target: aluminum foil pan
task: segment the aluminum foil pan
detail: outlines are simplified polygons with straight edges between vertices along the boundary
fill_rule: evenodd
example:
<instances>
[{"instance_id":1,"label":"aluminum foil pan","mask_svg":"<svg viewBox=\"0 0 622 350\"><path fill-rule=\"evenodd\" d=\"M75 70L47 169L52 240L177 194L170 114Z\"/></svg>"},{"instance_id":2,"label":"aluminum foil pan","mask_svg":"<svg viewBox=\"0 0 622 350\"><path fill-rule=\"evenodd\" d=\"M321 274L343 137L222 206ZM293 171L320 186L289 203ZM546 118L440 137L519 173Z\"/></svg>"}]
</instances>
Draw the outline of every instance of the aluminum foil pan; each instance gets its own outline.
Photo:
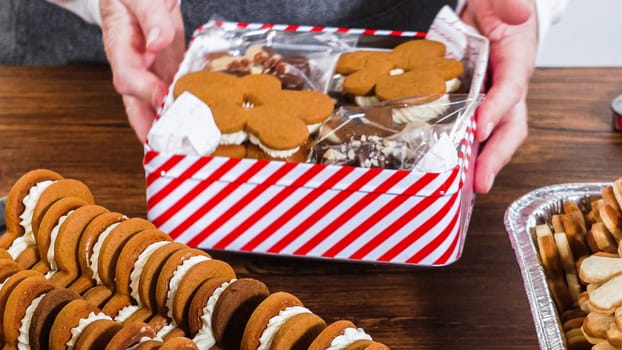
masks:
<instances>
[{"instance_id":1,"label":"aluminum foil pan","mask_svg":"<svg viewBox=\"0 0 622 350\"><path fill-rule=\"evenodd\" d=\"M520 269L535 325L541 349L566 349L562 327L556 307L547 285L545 274L538 255L535 240L532 230L536 225L551 221L553 215L563 213L563 202L572 201L578 203L581 208L588 206L591 198L600 195L601 188L611 183L570 183L556 185L540 188L528 193L514 201L506 210L504 220Z\"/></svg>"}]
</instances>

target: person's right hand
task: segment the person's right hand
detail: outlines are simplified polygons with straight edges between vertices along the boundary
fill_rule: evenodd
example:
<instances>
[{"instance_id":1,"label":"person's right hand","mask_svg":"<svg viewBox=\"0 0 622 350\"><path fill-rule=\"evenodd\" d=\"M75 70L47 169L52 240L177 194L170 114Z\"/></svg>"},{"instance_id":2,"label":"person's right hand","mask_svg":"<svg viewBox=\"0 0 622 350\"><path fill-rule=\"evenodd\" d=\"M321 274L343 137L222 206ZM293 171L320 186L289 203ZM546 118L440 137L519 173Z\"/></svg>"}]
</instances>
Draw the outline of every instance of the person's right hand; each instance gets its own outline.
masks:
<instances>
[{"instance_id":1,"label":"person's right hand","mask_svg":"<svg viewBox=\"0 0 622 350\"><path fill-rule=\"evenodd\" d=\"M139 140L144 143L157 109L162 101L183 57L185 48L184 29L179 0L101 0L100 5L104 46L112 70L115 89L122 95L128 119Z\"/></svg>"}]
</instances>

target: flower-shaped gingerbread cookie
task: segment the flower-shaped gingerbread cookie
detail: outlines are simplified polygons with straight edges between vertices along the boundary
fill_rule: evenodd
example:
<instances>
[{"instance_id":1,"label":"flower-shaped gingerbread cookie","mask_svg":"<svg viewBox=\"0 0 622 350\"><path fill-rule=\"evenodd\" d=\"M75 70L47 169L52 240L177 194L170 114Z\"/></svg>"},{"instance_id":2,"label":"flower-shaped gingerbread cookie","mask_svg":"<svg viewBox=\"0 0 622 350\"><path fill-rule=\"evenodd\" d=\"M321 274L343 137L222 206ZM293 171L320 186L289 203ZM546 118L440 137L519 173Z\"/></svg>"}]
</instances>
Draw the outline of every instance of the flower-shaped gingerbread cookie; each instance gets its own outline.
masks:
<instances>
[{"instance_id":1,"label":"flower-shaped gingerbread cookie","mask_svg":"<svg viewBox=\"0 0 622 350\"><path fill-rule=\"evenodd\" d=\"M445 53L445 47L442 43L431 40L411 40L397 46L391 51L354 51L345 53L340 56L336 68L336 72L345 76L343 83L343 91L354 96L363 96L374 95L381 100L385 100L413 96L431 96L431 101L439 96L460 87L457 79L462 73L463 67L460 61L443 57Z\"/></svg>"},{"instance_id":2,"label":"flower-shaped gingerbread cookie","mask_svg":"<svg viewBox=\"0 0 622 350\"><path fill-rule=\"evenodd\" d=\"M230 145L243 143L247 138L273 157L284 158L296 153L308 139L309 133L314 132L325 119L329 117L334 108L332 100L322 92L302 90L282 90L280 79L268 74L252 74L240 77L221 72L197 71L185 75L179 78L175 85L173 93L175 98L185 92L190 92L206 103L212 111L215 122L222 134L221 144Z\"/></svg>"}]
</instances>

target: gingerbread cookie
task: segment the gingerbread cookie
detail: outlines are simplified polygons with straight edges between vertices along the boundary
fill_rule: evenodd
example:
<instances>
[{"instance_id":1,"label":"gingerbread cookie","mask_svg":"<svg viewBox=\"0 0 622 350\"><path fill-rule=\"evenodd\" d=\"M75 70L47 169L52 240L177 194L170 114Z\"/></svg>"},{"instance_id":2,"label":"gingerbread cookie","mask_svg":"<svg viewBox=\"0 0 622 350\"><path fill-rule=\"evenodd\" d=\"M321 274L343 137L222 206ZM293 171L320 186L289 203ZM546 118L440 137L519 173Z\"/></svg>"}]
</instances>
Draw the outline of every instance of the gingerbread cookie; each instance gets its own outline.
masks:
<instances>
[{"instance_id":1,"label":"gingerbread cookie","mask_svg":"<svg viewBox=\"0 0 622 350\"><path fill-rule=\"evenodd\" d=\"M115 293L103 308L104 312L114 317L117 321L121 322L128 317L134 310L138 309L137 303L138 299L132 300L130 286L132 282L131 274L135 268L136 262L143 251L149 246L154 243L171 241L171 237L159 229L151 228L137 233L130 237L123 245L117 259L114 276ZM121 309L125 309L124 314L120 314ZM139 275L134 276L137 280Z\"/></svg>"},{"instance_id":2,"label":"gingerbread cookie","mask_svg":"<svg viewBox=\"0 0 622 350\"><path fill-rule=\"evenodd\" d=\"M179 277L181 277L193 266L203 261L206 261L211 259L208 253L196 248L184 247L170 255L160 270L155 290L156 302L156 309L160 315L164 316L168 315L170 299L175 288L171 288L171 281L175 276L179 276L173 282L179 283Z\"/></svg>"},{"instance_id":3,"label":"gingerbread cookie","mask_svg":"<svg viewBox=\"0 0 622 350\"><path fill-rule=\"evenodd\" d=\"M22 280L15 286L8 296L3 314L3 327L4 331L3 335L5 342L3 349L18 349L18 345L29 345L27 340L26 343L22 340L30 338L28 333L31 323L33 310L37 307L42 297L48 292L54 288L53 284L47 280L41 275L33 275Z\"/></svg>"},{"instance_id":4,"label":"gingerbread cookie","mask_svg":"<svg viewBox=\"0 0 622 350\"><path fill-rule=\"evenodd\" d=\"M37 245L39 252L40 260L32 268L41 272L49 272L47 279L51 278L53 274L57 271L57 266L55 256L55 249L56 241L61 225L65 220L75 209L89 204L81 198L75 197L64 197L52 204L43 217L36 235Z\"/></svg>"},{"instance_id":5,"label":"gingerbread cookie","mask_svg":"<svg viewBox=\"0 0 622 350\"><path fill-rule=\"evenodd\" d=\"M81 298L76 292L66 288L54 288L45 294L39 302L33 313L29 330L29 336L30 346L32 350L37 350L48 349L51 328L56 317L62 308L70 302Z\"/></svg>"},{"instance_id":6,"label":"gingerbread cookie","mask_svg":"<svg viewBox=\"0 0 622 350\"><path fill-rule=\"evenodd\" d=\"M326 94L310 91L282 90L279 80L272 75L262 74L251 74L239 78L219 72L199 71L186 74L178 79L174 88L175 97L187 91L195 95L211 107L216 124L223 134L221 144L241 144L249 134L251 141L269 154L283 158L295 153L307 140L310 130L313 132L333 111L333 102Z\"/></svg>"},{"instance_id":7,"label":"gingerbread cookie","mask_svg":"<svg viewBox=\"0 0 622 350\"><path fill-rule=\"evenodd\" d=\"M155 330L147 324L142 322L133 322L124 324L122 328L111 338L105 350L125 350L138 345L142 342L148 341L156 336Z\"/></svg>"},{"instance_id":8,"label":"gingerbread cookie","mask_svg":"<svg viewBox=\"0 0 622 350\"><path fill-rule=\"evenodd\" d=\"M7 306L7 302L10 295L16 286L22 281L27 278L34 276L39 277L43 277L42 273L32 270L20 270L7 278L0 286L0 346L3 346L5 341L4 332L4 319L3 315L5 310Z\"/></svg>"},{"instance_id":9,"label":"gingerbread cookie","mask_svg":"<svg viewBox=\"0 0 622 350\"><path fill-rule=\"evenodd\" d=\"M344 75L342 89L347 95L352 96L358 105L365 107L377 104L382 101L401 99L408 97L408 101L403 101L410 106L404 108L396 108L394 119L402 123L406 123L416 120L429 120L447 111L449 100L445 93L457 91L460 87L459 77L463 71L463 64L459 61L443 57L445 53L445 47L442 43L430 40L411 40L397 46L391 51L384 52L363 50L344 53L340 56L336 68L336 73Z\"/></svg>"},{"instance_id":10,"label":"gingerbread cookie","mask_svg":"<svg viewBox=\"0 0 622 350\"><path fill-rule=\"evenodd\" d=\"M112 293L106 286L100 285L96 285L96 276L99 276L99 261L100 251L104 241L113 229L122 222L128 219L125 215L115 212L107 212L97 216L91 221L84 230L81 237L78 252L78 259L80 263L81 276L72 283L69 287L86 297L89 301L98 306L102 305L110 297Z\"/></svg>"},{"instance_id":11,"label":"gingerbread cookie","mask_svg":"<svg viewBox=\"0 0 622 350\"><path fill-rule=\"evenodd\" d=\"M28 172L20 177L13 185L10 190L7 199L5 210L6 232L0 236L0 248L8 249L16 238L24 236L28 231L32 232L31 225L32 213L42 191L53 182L63 178L59 173L46 169L37 169Z\"/></svg>"},{"instance_id":12,"label":"gingerbread cookie","mask_svg":"<svg viewBox=\"0 0 622 350\"><path fill-rule=\"evenodd\" d=\"M346 348L361 340L372 341L372 338L361 329L356 327L351 321L344 320L340 320L332 323L325 328L315 339L308 348L310 350L322 350L333 347L338 348Z\"/></svg>"},{"instance_id":13,"label":"gingerbread cookie","mask_svg":"<svg viewBox=\"0 0 622 350\"><path fill-rule=\"evenodd\" d=\"M189 258L180 266L171 279L171 285L177 288L171 288L168 293L167 306L168 312L167 316L173 320L180 327L187 329L187 317L192 299L192 297L203 282L210 279L221 278L232 279L236 277L233 268L228 264L222 260L212 259L201 261L185 269L190 262Z\"/></svg>"},{"instance_id":14,"label":"gingerbread cookie","mask_svg":"<svg viewBox=\"0 0 622 350\"><path fill-rule=\"evenodd\" d=\"M58 287L66 287L76 280L80 274L80 262L78 256L80 241L83 232L90 222L98 216L109 211L104 207L96 205L86 205L74 210L72 214L65 219L58 232L54 249L54 256L57 266L57 271L51 276L50 280ZM79 292L87 289L83 287L78 287Z\"/></svg>"},{"instance_id":15,"label":"gingerbread cookie","mask_svg":"<svg viewBox=\"0 0 622 350\"><path fill-rule=\"evenodd\" d=\"M247 149L245 145L237 144L231 145L219 145L216 149L211 155L213 156L233 158L241 159L247 157Z\"/></svg>"},{"instance_id":16,"label":"gingerbread cookie","mask_svg":"<svg viewBox=\"0 0 622 350\"><path fill-rule=\"evenodd\" d=\"M268 288L263 282L249 278L244 278L235 280L226 281L222 279L216 279L205 281L193 297L188 314L188 322L190 334L194 334L194 341L198 344L204 344L210 346L217 344L224 349L238 349L247 323L251 315L257 307L270 293Z\"/></svg>"},{"instance_id":17,"label":"gingerbread cookie","mask_svg":"<svg viewBox=\"0 0 622 350\"><path fill-rule=\"evenodd\" d=\"M284 292L278 292L270 295L260 303L250 317L244 331L241 342L240 349L245 350L256 349L261 346L265 348L270 348L282 327L299 315L311 312L303 306L302 302L298 298L291 294ZM293 344L296 341L288 338L286 341ZM297 332L296 336L301 337L306 337L305 334L300 334ZM314 327L308 327L309 331L317 329ZM305 331L308 328L304 327Z\"/></svg>"},{"instance_id":18,"label":"gingerbread cookie","mask_svg":"<svg viewBox=\"0 0 622 350\"><path fill-rule=\"evenodd\" d=\"M23 269L21 266L14 261L10 259L0 259L0 284L4 282L7 278L20 271Z\"/></svg>"},{"instance_id":19,"label":"gingerbread cookie","mask_svg":"<svg viewBox=\"0 0 622 350\"><path fill-rule=\"evenodd\" d=\"M80 349L104 350L110 341L122 328L121 324L113 320L102 318L104 319L98 319L87 325L81 332L75 342L74 349Z\"/></svg>"}]
</instances>

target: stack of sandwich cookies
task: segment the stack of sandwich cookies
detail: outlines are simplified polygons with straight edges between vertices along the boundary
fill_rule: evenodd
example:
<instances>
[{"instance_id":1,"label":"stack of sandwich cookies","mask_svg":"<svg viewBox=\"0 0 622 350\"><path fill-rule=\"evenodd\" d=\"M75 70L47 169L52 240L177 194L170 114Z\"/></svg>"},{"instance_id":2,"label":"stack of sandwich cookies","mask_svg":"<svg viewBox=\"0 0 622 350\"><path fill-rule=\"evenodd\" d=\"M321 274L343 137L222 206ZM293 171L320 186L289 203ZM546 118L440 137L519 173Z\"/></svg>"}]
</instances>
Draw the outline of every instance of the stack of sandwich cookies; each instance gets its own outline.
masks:
<instances>
[{"instance_id":1,"label":"stack of sandwich cookies","mask_svg":"<svg viewBox=\"0 0 622 350\"><path fill-rule=\"evenodd\" d=\"M289 349L306 348L326 325L322 319L310 311L293 295L281 292L271 294L266 285L255 279L237 277L232 267L224 261L213 259L205 252L171 240L169 236L142 218L130 218L92 203L81 182L62 178L50 184L39 196L42 209L34 210L39 216L37 228L33 233L35 244L31 246L40 258L28 269L9 256L0 260L0 345L8 349L26 348L37 349L228 349L253 348L253 343L264 344L261 348ZM61 189L68 183L78 184L79 189L63 194ZM44 195L49 188L55 189L50 194Z\"/></svg>"},{"instance_id":2,"label":"stack of sandwich cookies","mask_svg":"<svg viewBox=\"0 0 622 350\"><path fill-rule=\"evenodd\" d=\"M3 314L3 321L2 325L4 330L3 334L5 342L4 349L17 349L19 344L29 344L29 333L32 317L34 311L45 294L54 288L53 284L47 280L41 275L33 275L22 280L15 286L8 296Z\"/></svg>"},{"instance_id":3,"label":"stack of sandwich cookies","mask_svg":"<svg viewBox=\"0 0 622 350\"><path fill-rule=\"evenodd\" d=\"M245 327L252 313L263 300L270 294L267 286L258 280L247 278L237 279L216 278L204 281L193 296L188 313L188 328L194 342L198 344L201 349L210 349L217 343L221 349L237 349L241 342Z\"/></svg>"},{"instance_id":4,"label":"stack of sandwich cookies","mask_svg":"<svg viewBox=\"0 0 622 350\"><path fill-rule=\"evenodd\" d=\"M30 241L34 245L34 235L31 228L32 213L35 205L42 191L53 182L63 178L60 174L46 169L36 169L25 174L16 181L8 195L5 210L6 232L0 238L0 248L9 249L19 237L27 246ZM12 251L13 258L17 258L16 247L24 245L19 242L15 242L15 246Z\"/></svg>"},{"instance_id":5,"label":"stack of sandwich cookies","mask_svg":"<svg viewBox=\"0 0 622 350\"><path fill-rule=\"evenodd\" d=\"M278 292L270 295L260 303L250 317L244 331L240 346L241 350L254 350L306 348L323 329L326 325L322 319L303 306L302 302L293 295L283 292Z\"/></svg>"},{"instance_id":6,"label":"stack of sandwich cookies","mask_svg":"<svg viewBox=\"0 0 622 350\"><path fill-rule=\"evenodd\" d=\"M114 275L115 293L112 297L106 304L103 309L104 312L113 317L120 322L128 318L132 313L138 309L137 300L131 298L130 284L132 283L131 274L135 268L136 261L142 252L149 246L154 243L171 241L170 236L159 230L154 228L142 231L134 235L123 245L118 257Z\"/></svg>"},{"instance_id":7,"label":"stack of sandwich cookies","mask_svg":"<svg viewBox=\"0 0 622 350\"><path fill-rule=\"evenodd\" d=\"M66 218L60 227L54 244L50 246L54 253L54 261L56 262L57 268L50 279L57 287L67 287L77 280L81 274L79 254L80 243L81 237L87 225L95 218L101 214L108 212L106 208L94 204L92 205L86 205L76 209ZM75 285L76 289L81 292L87 289L83 286ZM87 284L91 286L90 279Z\"/></svg>"},{"instance_id":8,"label":"stack of sandwich cookies","mask_svg":"<svg viewBox=\"0 0 622 350\"><path fill-rule=\"evenodd\" d=\"M52 204L42 219L40 226L36 233L37 245L39 249L40 260L31 268L46 273L46 278L51 279L54 274L58 271L58 267L56 260L55 248L60 228L68 216L77 208L90 204L83 199L76 197L64 197Z\"/></svg>"}]
</instances>

